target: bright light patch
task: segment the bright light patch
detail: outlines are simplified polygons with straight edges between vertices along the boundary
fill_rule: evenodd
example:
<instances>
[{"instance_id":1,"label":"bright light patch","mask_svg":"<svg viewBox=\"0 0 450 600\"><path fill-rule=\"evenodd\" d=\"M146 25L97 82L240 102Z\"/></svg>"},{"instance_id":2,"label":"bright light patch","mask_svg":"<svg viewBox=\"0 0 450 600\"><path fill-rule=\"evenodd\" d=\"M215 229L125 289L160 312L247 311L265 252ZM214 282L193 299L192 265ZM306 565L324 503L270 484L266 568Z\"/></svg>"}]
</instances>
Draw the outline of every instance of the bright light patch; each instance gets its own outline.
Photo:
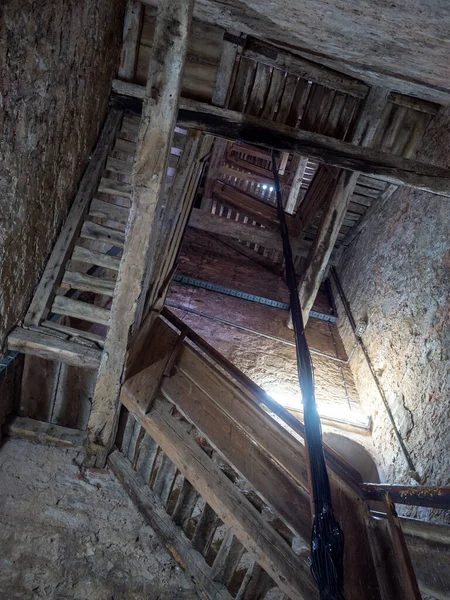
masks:
<instances>
[{"instance_id":1,"label":"bright light patch","mask_svg":"<svg viewBox=\"0 0 450 600\"><path fill-rule=\"evenodd\" d=\"M262 186L263 191L264 190L266 190L268 186L265 184Z\"/></svg>"},{"instance_id":2,"label":"bright light patch","mask_svg":"<svg viewBox=\"0 0 450 600\"><path fill-rule=\"evenodd\" d=\"M340 403L331 403L317 402L317 407L319 416L341 422L349 423L361 427L370 428L370 417L356 407L352 411L344 402ZM265 387L265 391L275 400L286 408L296 411L303 412L303 406L300 392L296 394L289 390L274 385Z\"/></svg>"},{"instance_id":3,"label":"bright light patch","mask_svg":"<svg viewBox=\"0 0 450 600\"><path fill-rule=\"evenodd\" d=\"M270 192L272 192L274 188L271 186L269 189Z\"/></svg>"}]
</instances>

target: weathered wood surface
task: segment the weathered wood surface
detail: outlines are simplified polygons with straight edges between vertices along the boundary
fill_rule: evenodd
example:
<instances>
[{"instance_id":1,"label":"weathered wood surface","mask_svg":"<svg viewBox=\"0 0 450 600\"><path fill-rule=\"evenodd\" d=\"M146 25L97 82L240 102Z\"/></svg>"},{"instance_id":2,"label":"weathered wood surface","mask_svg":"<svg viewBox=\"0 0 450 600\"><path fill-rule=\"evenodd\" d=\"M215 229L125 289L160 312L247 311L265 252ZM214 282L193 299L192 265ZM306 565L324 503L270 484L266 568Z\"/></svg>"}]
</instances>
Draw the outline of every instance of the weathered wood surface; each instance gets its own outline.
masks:
<instances>
[{"instance_id":1,"label":"weathered wood surface","mask_svg":"<svg viewBox=\"0 0 450 600\"><path fill-rule=\"evenodd\" d=\"M367 95L368 89L368 85L349 76L293 54L288 51L276 47L255 38L248 37L243 51L243 55L256 61L300 77L306 80L314 82L359 98L363 98Z\"/></svg>"},{"instance_id":2,"label":"weathered wood surface","mask_svg":"<svg viewBox=\"0 0 450 600\"><path fill-rule=\"evenodd\" d=\"M217 177L218 170L224 158L227 146L227 141L219 138L214 140L210 157L208 169L205 180L204 190L201 203L201 209L210 212L212 205L214 185Z\"/></svg>"},{"instance_id":3,"label":"weathered wood surface","mask_svg":"<svg viewBox=\"0 0 450 600\"><path fill-rule=\"evenodd\" d=\"M94 369L98 368L102 354L100 349L86 347L85 345L62 338L52 334L49 330L43 327L32 329L26 329L18 327L11 332L8 337L8 346L9 350L16 351L26 354L30 354L51 360L58 360L73 365Z\"/></svg>"},{"instance_id":4,"label":"weathered wood surface","mask_svg":"<svg viewBox=\"0 0 450 600\"><path fill-rule=\"evenodd\" d=\"M82 291L90 292L111 297L114 295L115 281L74 271L67 271L67 269L62 280L61 287L65 289L72 289Z\"/></svg>"},{"instance_id":5,"label":"weathered wood surface","mask_svg":"<svg viewBox=\"0 0 450 600\"><path fill-rule=\"evenodd\" d=\"M339 168L360 172L376 179L391 183L420 189L450 198L450 170L442 168L341 141L324 135L298 129L227 109L212 106L207 104L181 98L179 109L178 120L179 126L198 129L206 133L234 141L239 140L243 142L259 146L272 147L283 152L293 152ZM136 86L121 85L122 92L134 97L136 93L141 96L142 92L136 92ZM140 104L136 101L134 109L139 109Z\"/></svg>"},{"instance_id":6,"label":"weathered wood surface","mask_svg":"<svg viewBox=\"0 0 450 600\"><path fill-rule=\"evenodd\" d=\"M106 268L116 272L119 270L120 264L120 258L110 255L88 249L81 246L75 246L72 256L72 261L85 263Z\"/></svg>"},{"instance_id":7,"label":"weathered wood surface","mask_svg":"<svg viewBox=\"0 0 450 600\"><path fill-rule=\"evenodd\" d=\"M224 538L212 566L211 573L212 577L215 581L219 581L228 586L231 582L238 564L241 559L245 549L229 528Z\"/></svg>"},{"instance_id":8,"label":"weathered wood surface","mask_svg":"<svg viewBox=\"0 0 450 600\"><path fill-rule=\"evenodd\" d=\"M51 423L25 417L14 416L8 419L2 427L2 432L5 436L13 438L19 438L47 445L78 450L83 450L86 442L86 432L78 429L74 429L57 425Z\"/></svg>"},{"instance_id":9,"label":"weathered wood surface","mask_svg":"<svg viewBox=\"0 0 450 600\"><path fill-rule=\"evenodd\" d=\"M144 11L144 6L139 0L127 0L124 23L121 57L118 73L118 77L127 81L132 81L135 75L137 59L139 48L139 41L141 30Z\"/></svg>"},{"instance_id":10,"label":"weathered wood surface","mask_svg":"<svg viewBox=\"0 0 450 600\"><path fill-rule=\"evenodd\" d=\"M164 181L172 138L176 122L182 75L187 49L189 31L192 16L193 0L181 3L175 0L169 0L162 4L158 13L152 54L149 65L146 92L133 171L133 195L130 219L111 312L111 321L93 400L89 428L89 462L102 466L112 445L118 418L118 398L128 345L133 328L138 329L143 315L153 254L158 236L158 218L162 208Z\"/></svg>"},{"instance_id":11,"label":"weathered wood surface","mask_svg":"<svg viewBox=\"0 0 450 600\"><path fill-rule=\"evenodd\" d=\"M383 501L386 493L388 493L393 503L398 504L427 507L441 509L450 509L450 488L446 487L432 486L414 486L391 484L362 483L360 486L363 496L366 500L379 501Z\"/></svg>"},{"instance_id":12,"label":"weathered wood surface","mask_svg":"<svg viewBox=\"0 0 450 600\"><path fill-rule=\"evenodd\" d=\"M129 460L124 457L119 451L115 451L108 457L108 464L138 507L140 511L159 537L161 541L180 565L192 576L196 584L206 593L207 597L219 600L231 600L232 598L223 584L213 581L210 574L211 570L200 553L194 550L190 542L183 532L172 521L165 511L161 501L140 475L133 468Z\"/></svg>"},{"instance_id":13,"label":"weathered wood surface","mask_svg":"<svg viewBox=\"0 0 450 600\"><path fill-rule=\"evenodd\" d=\"M78 190L67 218L58 237L24 320L26 326L37 325L45 318L50 307L60 281L63 275L65 265L78 236L85 215L98 185L109 152L112 147L122 119L122 110L111 109L108 115L94 151L80 183Z\"/></svg>"},{"instance_id":14,"label":"weathered wood surface","mask_svg":"<svg viewBox=\"0 0 450 600\"><path fill-rule=\"evenodd\" d=\"M226 525L230 527L244 546L255 555L258 561L280 587L292 600L312 598L316 599L318 595L311 577L307 563L295 555L292 551L264 520L259 513L237 489L234 485L189 435L184 430L177 420L166 411L164 403L156 402L151 412L146 415L134 398L127 394L126 385L122 388L121 399L126 407L149 433L181 472L193 485Z\"/></svg>"},{"instance_id":15,"label":"weathered wood surface","mask_svg":"<svg viewBox=\"0 0 450 600\"><path fill-rule=\"evenodd\" d=\"M262 600L266 594L274 585L274 584L269 575L255 562L248 570L236 596L236 600Z\"/></svg>"},{"instance_id":16,"label":"weathered wood surface","mask_svg":"<svg viewBox=\"0 0 450 600\"><path fill-rule=\"evenodd\" d=\"M308 163L307 157L302 157L295 157L298 158L298 162L289 192L288 198L285 207L285 211L290 214L295 215L299 205L300 201L300 196L301 186L305 173L306 168Z\"/></svg>"},{"instance_id":17,"label":"weathered wood surface","mask_svg":"<svg viewBox=\"0 0 450 600\"><path fill-rule=\"evenodd\" d=\"M226 103L230 83L235 63L238 50L238 46L234 43L226 39L223 39L222 51L218 68L215 86L212 98L212 104L223 107Z\"/></svg>"},{"instance_id":18,"label":"weathered wood surface","mask_svg":"<svg viewBox=\"0 0 450 600\"><path fill-rule=\"evenodd\" d=\"M63 296L55 296L51 311L57 314L76 318L90 322L105 325L109 325L110 315L110 311L105 308Z\"/></svg>"},{"instance_id":19,"label":"weathered wood surface","mask_svg":"<svg viewBox=\"0 0 450 600\"><path fill-rule=\"evenodd\" d=\"M210 233L217 234L252 243L256 243L267 248L273 248L278 250L282 250L282 243L278 231L260 227L218 216L199 209L193 209L188 224L188 226L194 229L199 229ZM306 241L299 239L292 239L292 249L294 255L306 257L312 245Z\"/></svg>"}]
</instances>

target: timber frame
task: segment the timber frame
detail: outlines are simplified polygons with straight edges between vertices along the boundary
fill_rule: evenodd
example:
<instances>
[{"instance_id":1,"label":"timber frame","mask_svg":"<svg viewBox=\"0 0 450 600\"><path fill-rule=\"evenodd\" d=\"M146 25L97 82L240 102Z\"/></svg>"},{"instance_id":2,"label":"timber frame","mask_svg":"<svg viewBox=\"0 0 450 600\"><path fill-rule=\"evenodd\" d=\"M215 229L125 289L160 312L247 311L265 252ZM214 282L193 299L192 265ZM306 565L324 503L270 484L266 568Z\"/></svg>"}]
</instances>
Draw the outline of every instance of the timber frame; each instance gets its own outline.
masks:
<instances>
[{"instance_id":1,"label":"timber frame","mask_svg":"<svg viewBox=\"0 0 450 600\"><path fill-rule=\"evenodd\" d=\"M327 267L338 262L340 249L365 226L364 220L389 198L398 186L409 186L450 198L450 171L411 159L437 107L360 81L250 37L207 30L221 48L208 100L190 97L186 78L200 61L190 60L193 0L162 2L156 21L145 86L136 82L142 54L140 40L147 11L142 2L128 0L119 79L113 82L112 106L72 207L22 325L10 332L8 348L97 373L88 431L54 426L39 420L17 417L7 422L4 433L67 448L88 447L87 464L103 467L107 462L160 537L209 598L263 599L270 588L277 587L290 599L318 598L307 560L310 531L310 499L303 423L271 398L163 305L186 226L246 244L247 252L270 249L272 262L280 262L279 225L272 200L271 147L280 151L279 171L293 250L302 269L299 292L306 322ZM418 598L420 592L448 599L449 529L397 518L393 503L449 509L449 489L364 483L359 473L325 444L325 453L336 508L346 539L346 598L353 599ZM384 502L384 513L370 512L367 501ZM438 578L430 577L429 566L437 563ZM247 555L245 573L238 567Z\"/></svg>"}]
</instances>

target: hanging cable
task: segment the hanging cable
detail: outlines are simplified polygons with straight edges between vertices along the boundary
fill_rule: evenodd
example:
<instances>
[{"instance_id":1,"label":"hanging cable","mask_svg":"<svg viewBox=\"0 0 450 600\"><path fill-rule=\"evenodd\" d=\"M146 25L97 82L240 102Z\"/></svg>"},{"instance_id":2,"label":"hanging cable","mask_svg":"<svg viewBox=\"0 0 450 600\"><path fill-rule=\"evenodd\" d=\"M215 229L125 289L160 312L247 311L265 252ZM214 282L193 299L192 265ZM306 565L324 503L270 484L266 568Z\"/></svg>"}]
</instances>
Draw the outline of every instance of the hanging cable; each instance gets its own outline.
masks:
<instances>
[{"instance_id":1,"label":"hanging cable","mask_svg":"<svg viewBox=\"0 0 450 600\"><path fill-rule=\"evenodd\" d=\"M297 287L297 283L279 182L275 151L272 149L272 166L277 202L277 209L282 239L286 273L286 279L290 296L290 305L295 338L298 375L304 409L305 440L309 463L309 475L313 508L313 525L311 543L311 572L318 586L321 600L343 600L343 549L344 543L342 531L334 515L331 498L330 485L324 457L321 426L315 398L313 372L311 358L305 335L303 319Z\"/></svg>"}]
</instances>

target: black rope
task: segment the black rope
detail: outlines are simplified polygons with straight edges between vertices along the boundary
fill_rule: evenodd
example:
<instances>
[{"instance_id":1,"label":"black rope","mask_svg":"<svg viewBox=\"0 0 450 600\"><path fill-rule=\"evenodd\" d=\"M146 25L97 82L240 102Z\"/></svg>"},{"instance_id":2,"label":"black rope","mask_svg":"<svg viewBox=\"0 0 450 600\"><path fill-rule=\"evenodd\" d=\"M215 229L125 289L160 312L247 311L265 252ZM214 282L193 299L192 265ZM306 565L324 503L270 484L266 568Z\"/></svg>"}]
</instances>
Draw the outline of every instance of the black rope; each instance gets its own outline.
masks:
<instances>
[{"instance_id":1,"label":"black rope","mask_svg":"<svg viewBox=\"0 0 450 600\"><path fill-rule=\"evenodd\" d=\"M309 457L309 467L311 491L314 508L310 561L312 574L318 586L321 600L344 600L343 585L343 553L344 543L342 531L334 515L331 498L330 485L323 452L321 425L315 399L313 372L311 358L306 340L294 266L283 204L281 196L275 153L272 149L272 166L277 202L277 209L282 239L286 273L286 278L290 296L290 305L295 336L298 376L304 408L304 419L306 443Z\"/></svg>"}]
</instances>

